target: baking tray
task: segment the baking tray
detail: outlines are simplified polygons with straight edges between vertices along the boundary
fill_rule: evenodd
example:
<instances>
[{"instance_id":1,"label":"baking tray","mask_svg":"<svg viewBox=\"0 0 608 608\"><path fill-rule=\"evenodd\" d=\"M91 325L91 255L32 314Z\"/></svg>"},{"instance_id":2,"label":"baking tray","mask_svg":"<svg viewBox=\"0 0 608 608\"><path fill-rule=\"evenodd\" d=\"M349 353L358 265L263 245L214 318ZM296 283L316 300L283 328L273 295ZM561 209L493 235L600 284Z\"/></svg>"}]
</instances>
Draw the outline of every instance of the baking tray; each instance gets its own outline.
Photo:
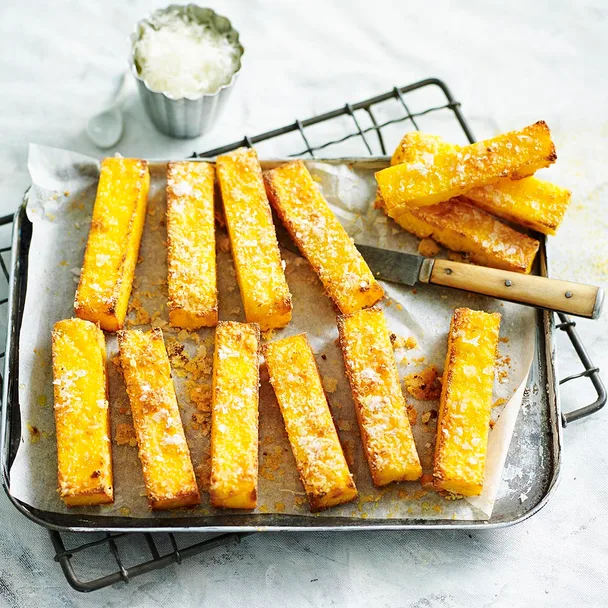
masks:
<instances>
[{"instance_id":1,"label":"baking tray","mask_svg":"<svg viewBox=\"0 0 608 608\"><path fill-rule=\"evenodd\" d=\"M525 414L518 417L506 464L520 470L517 489L499 496L491 519L469 521L406 519L375 520L333 517L330 512L314 517L273 514L194 516L157 520L50 513L29 507L10 495L10 467L21 439L21 424L18 400L19 333L23 319L29 246L33 229L25 213L27 193L14 219L9 283L7 343L0 432L0 460L3 484L11 501L25 516L53 531L51 537L60 563L71 585L82 590L92 590L180 560L184 557L239 538L245 534L260 531L281 531L402 530L428 528L461 529L488 529L517 523L534 514L546 504L558 480L562 451L562 424L601 409L606 398L601 379L576 335L573 322L561 314L559 327L567 332L584 365L584 371L563 381L580 376L589 376L599 396L594 403L563 416L560 407L554 341L555 324L551 313L538 310L536 314L536 350L522 405ZM200 155L209 158L243 145L251 145L292 133L300 134L306 149L289 157L306 155L319 160L336 161L317 157L316 152L360 137L371 156L374 146L367 134L376 135L375 146L386 155L382 129L388 126L409 121L410 127L417 128L420 118L432 112L447 111L453 116L468 141L474 141L471 131L446 85L437 79L428 79L340 109L222 147ZM96 547L106 543L120 569L92 582L82 582L74 574L70 559L82 548ZM128 569L122 565L115 537L127 532L143 532L152 558ZM303 129L345 117L351 120L356 129L341 137L316 145ZM412 113L405 100L406 95L429 87L436 88L445 96L445 103ZM179 549L172 532L223 532L221 536ZM65 548L60 532L86 532L105 532L105 536L70 549ZM372 108L389 101L396 102L401 111L400 116L379 122ZM541 242L536 271L546 277L549 272L545 237L536 235ZM172 550L162 556L155 543L153 533L169 532ZM349 162L388 163L388 156L379 158L349 159ZM363 124L360 112L365 112L371 122L370 127Z\"/></svg>"}]
</instances>

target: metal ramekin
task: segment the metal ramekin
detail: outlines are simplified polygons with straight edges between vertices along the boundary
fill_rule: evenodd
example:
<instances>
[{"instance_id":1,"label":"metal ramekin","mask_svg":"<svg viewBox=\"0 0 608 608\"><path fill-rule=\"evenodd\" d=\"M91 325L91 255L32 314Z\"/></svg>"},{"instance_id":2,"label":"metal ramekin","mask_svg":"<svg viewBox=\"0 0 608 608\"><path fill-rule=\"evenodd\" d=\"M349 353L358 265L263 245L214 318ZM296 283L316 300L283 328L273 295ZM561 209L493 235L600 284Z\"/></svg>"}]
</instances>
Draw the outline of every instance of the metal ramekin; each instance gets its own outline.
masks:
<instances>
[{"instance_id":1,"label":"metal ramekin","mask_svg":"<svg viewBox=\"0 0 608 608\"><path fill-rule=\"evenodd\" d=\"M171 5L163 9L159 9L137 23L131 36L131 69L136 79L141 100L150 118L158 130L167 135L177 138L195 138L207 132L211 129L224 107L241 68L241 60L244 50L239 41L239 35L227 18L217 14L211 9L190 4L188 5ZM135 57L135 46L142 36L145 24L153 24L156 18L171 12L188 15L192 19L200 23L209 24L221 33L225 33L230 41L235 42L240 50L238 66L230 81L212 94L207 94L194 98L175 98L164 92L155 90L140 76Z\"/></svg>"}]
</instances>

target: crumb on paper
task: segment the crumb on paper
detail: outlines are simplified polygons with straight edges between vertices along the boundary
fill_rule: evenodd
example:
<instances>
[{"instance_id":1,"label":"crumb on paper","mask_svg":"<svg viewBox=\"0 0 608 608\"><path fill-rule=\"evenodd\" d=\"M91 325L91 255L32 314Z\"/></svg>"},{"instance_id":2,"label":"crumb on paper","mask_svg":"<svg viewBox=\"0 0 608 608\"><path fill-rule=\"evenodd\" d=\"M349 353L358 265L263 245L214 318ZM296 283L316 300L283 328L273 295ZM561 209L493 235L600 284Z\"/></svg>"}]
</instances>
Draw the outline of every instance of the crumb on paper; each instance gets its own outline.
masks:
<instances>
[{"instance_id":1,"label":"crumb on paper","mask_svg":"<svg viewBox=\"0 0 608 608\"><path fill-rule=\"evenodd\" d=\"M394 333L390 333L390 339L394 350L403 349L411 350L417 348L417 343L416 339L412 336L405 338Z\"/></svg>"},{"instance_id":2,"label":"crumb on paper","mask_svg":"<svg viewBox=\"0 0 608 608\"><path fill-rule=\"evenodd\" d=\"M185 367L189 360L189 359L186 353L184 344L174 339L168 339L166 343L167 354L172 367L177 368Z\"/></svg>"},{"instance_id":3,"label":"crumb on paper","mask_svg":"<svg viewBox=\"0 0 608 608\"><path fill-rule=\"evenodd\" d=\"M298 268L306 264L306 260L300 257L295 257L294 259L287 263L285 270L286 275L292 274L298 270Z\"/></svg>"},{"instance_id":4,"label":"crumb on paper","mask_svg":"<svg viewBox=\"0 0 608 608\"><path fill-rule=\"evenodd\" d=\"M155 311L152 317L151 324L150 322L151 328L158 328L162 330L167 329L168 325L168 321L162 318L159 311Z\"/></svg>"},{"instance_id":5,"label":"crumb on paper","mask_svg":"<svg viewBox=\"0 0 608 608\"><path fill-rule=\"evenodd\" d=\"M347 432L352 431L352 424L350 420L344 419L338 419L336 423L337 426L340 431L344 431Z\"/></svg>"},{"instance_id":6,"label":"crumb on paper","mask_svg":"<svg viewBox=\"0 0 608 608\"><path fill-rule=\"evenodd\" d=\"M498 341L500 342L498 343L509 343L510 340L509 337L500 337Z\"/></svg>"},{"instance_id":7,"label":"crumb on paper","mask_svg":"<svg viewBox=\"0 0 608 608\"><path fill-rule=\"evenodd\" d=\"M440 252L440 248L437 243L433 240L429 238L424 238L419 242L418 249L418 253L425 257L434 257Z\"/></svg>"},{"instance_id":8,"label":"crumb on paper","mask_svg":"<svg viewBox=\"0 0 608 608\"><path fill-rule=\"evenodd\" d=\"M134 427L130 424L126 423L121 423L116 426L115 437L115 443L118 445L128 445L134 448L137 444L137 440L135 431Z\"/></svg>"},{"instance_id":9,"label":"crumb on paper","mask_svg":"<svg viewBox=\"0 0 608 608\"><path fill-rule=\"evenodd\" d=\"M37 443L41 440L42 435L41 431L35 426L28 423L27 426L30 435L30 439L31 443Z\"/></svg>"},{"instance_id":10,"label":"crumb on paper","mask_svg":"<svg viewBox=\"0 0 608 608\"><path fill-rule=\"evenodd\" d=\"M496 423L494 420L490 419L489 424L490 429L493 429Z\"/></svg>"},{"instance_id":11,"label":"crumb on paper","mask_svg":"<svg viewBox=\"0 0 608 608\"><path fill-rule=\"evenodd\" d=\"M190 337L190 331L189 333L187 329L181 329L178 333L176 337L180 342L184 342L186 340Z\"/></svg>"},{"instance_id":12,"label":"crumb on paper","mask_svg":"<svg viewBox=\"0 0 608 608\"><path fill-rule=\"evenodd\" d=\"M280 470L282 462L283 450L280 446L274 445L276 446L270 446L264 449L262 453L263 457L261 460L259 467L259 473L261 477L267 480L272 481L276 479L276 473Z\"/></svg>"},{"instance_id":13,"label":"crumb on paper","mask_svg":"<svg viewBox=\"0 0 608 608\"><path fill-rule=\"evenodd\" d=\"M406 409L409 421L411 426L412 426L416 425L417 421L418 414L416 409L411 405L407 404Z\"/></svg>"},{"instance_id":14,"label":"crumb on paper","mask_svg":"<svg viewBox=\"0 0 608 608\"><path fill-rule=\"evenodd\" d=\"M39 394L37 398L37 402L40 407L46 407L48 403L47 396L44 394Z\"/></svg>"},{"instance_id":15,"label":"crumb on paper","mask_svg":"<svg viewBox=\"0 0 608 608\"><path fill-rule=\"evenodd\" d=\"M436 366L431 365L421 371L413 373L405 377L404 384L407 391L415 398L422 401L427 401L439 399L441 392L441 379Z\"/></svg>"},{"instance_id":16,"label":"crumb on paper","mask_svg":"<svg viewBox=\"0 0 608 608\"><path fill-rule=\"evenodd\" d=\"M275 502L274 507L274 508L277 513L281 513L285 511L285 504L281 502Z\"/></svg>"},{"instance_id":17,"label":"crumb on paper","mask_svg":"<svg viewBox=\"0 0 608 608\"><path fill-rule=\"evenodd\" d=\"M503 398L499 398L494 402L492 407L495 408L507 403L507 399Z\"/></svg>"},{"instance_id":18,"label":"crumb on paper","mask_svg":"<svg viewBox=\"0 0 608 608\"><path fill-rule=\"evenodd\" d=\"M128 507L124 506L122 507L120 507L119 511L122 516L126 516L130 515L131 511L132 510Z\"/></svg>"},{"instance_id":19,"label":"crumb on paper","mask_svg":"<svg viewBox=\"0 0 608 608\"><path fill-rule=\"evenodd\" d=\"M337 389L338 384L338 380L334 377L329 376L325 376L324 378L323 376L323 385L327 393L334 393Z\"/></svg>"},{"instance_id":20,"label":"crumb on paper","mask_svg":"<svg viewBox=\"0 0 608 608\"><path fill-rule=\"evenodd\" d=\"M423 413L421 418L423 424L428 425L428 423L432 420L437 418L437 410L433 409L430 410Z\"/></svg>"},{"instance_id":21,"label":"crumb on paper","mask_svg":"<svg viewBox=\"0 0 608 608\"><path fill-rule=\"evenodd\" d=\"M409 365L409 359L405 356L400 359L399 364L402 365L406 366Z\"/></svg>"},{"instance_id":22,"label":"crumb on paper","mask_svg":"<svg viewBox=\"0 0 608 608\"><path fill-rule=\"evenodd\" d=\"M360 495L359 500L359 510L361 510L363 504L376 503L380 501L383 495L383 490L379 488L376 492L368 494L364 494Z\"/></svg>"},{"instance_id":23,"label":"crumb on paper","mask_svg":"<svg viewBox=\"0 0 608 608\"><path fill-rule=\"evenodd\" d=\"M129 304L128 311L130 313L134 313L133 318L128 318L126 323L130 326L137 325L148 325L151 321L151 316L145 309L142 304L138 296L132 298Z\"/></svg>"},{"instance_id":24,"label":"crumb on paper","mask_svg":"<svg viewBox=\"0 0 608 608\"><path fill-rule=\"evenodd\" d=\"M191 418L191 426L193 430L198 431L204 436L208 436L210 432L211 428L211 417L210 413L206 412L193 412Z\"/></svg>"},{"instance_id":25,"label":"crumb on paper","mask_svg":"<svg viewBox=\"0 0 608 608\"><path fill-rule=\"evenodd\" d=\"M211 412L212 393L212 389L211 385L205 384L200 384L190 381L187 384L188 395L190 400L196 405L197 410L204 412Z\"/></svg>"},{"instance_id":26,"label":"crumb on paper","mask_svg":"<svg viewBox=\"0 0 608 608\"><path fill-rule=\"evenodd\" d=\"M422 357L414 358L413 357L412 362L417 365L420 365L424 363L426 359L424 356L420 356Z\"/></svg>"},{"instance_id":27,"label":"crumb on paper","mask_svg":"<svg viewBox=\"0 0 608 608\"><path fill-rule=\"evenodd\" d=\"M461 500L465 498L463 495L443 490L438 492L439 495L445 500L450 501L454 501Z\"/></svg>"}]
</instances>

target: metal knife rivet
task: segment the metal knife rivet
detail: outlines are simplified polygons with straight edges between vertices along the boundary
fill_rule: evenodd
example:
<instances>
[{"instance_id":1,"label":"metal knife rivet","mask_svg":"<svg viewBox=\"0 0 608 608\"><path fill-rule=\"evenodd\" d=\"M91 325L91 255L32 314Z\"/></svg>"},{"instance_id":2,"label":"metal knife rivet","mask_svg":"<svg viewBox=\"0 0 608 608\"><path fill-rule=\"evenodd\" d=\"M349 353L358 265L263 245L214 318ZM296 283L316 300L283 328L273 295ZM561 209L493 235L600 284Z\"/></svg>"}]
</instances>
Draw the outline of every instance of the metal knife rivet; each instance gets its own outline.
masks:
<instances>
[{"instance_id":1,"label":"metal knife rivet","mask_svg":"<svg viewBox=\"0 0 608 608\"><path fill-rule=\"evenodd\" d=\"M511 287L512 285L512 281L510 280L506 280L505 283L504 283L506 287Z\"/></svg>"},{"instance_id":2,"label":"metal knife rivet","mask_svg":"<svg viewBox=\"0 0 608 608\"><path fill-rule=\"evenodd\" d=\"M567 291L565 294L566 299L567 298L571 298L573 294L572 293L571 291Z\"/></svg>"},{"instance_id":3,"label":"metal knife rivet","mask_svg":"<svg viewBox=\"0 0 608 608\"><path fill-rule=\"evenodd\" d=\"M445 273L449 275L452 274L452 269L448 268L446 268L445 271Z\"/></svg>"}]
</instances>

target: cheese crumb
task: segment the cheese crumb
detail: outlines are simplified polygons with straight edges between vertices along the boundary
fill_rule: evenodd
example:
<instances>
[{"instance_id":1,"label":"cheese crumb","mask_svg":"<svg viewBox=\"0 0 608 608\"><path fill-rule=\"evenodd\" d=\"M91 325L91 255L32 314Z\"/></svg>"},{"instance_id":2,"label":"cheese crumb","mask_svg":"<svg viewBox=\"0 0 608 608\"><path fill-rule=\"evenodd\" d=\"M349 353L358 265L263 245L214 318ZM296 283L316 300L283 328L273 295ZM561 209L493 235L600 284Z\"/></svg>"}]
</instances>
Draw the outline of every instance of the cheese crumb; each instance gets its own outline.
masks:
<instances>
[{"instance_id":1,"label":"cheese crumb","mask_svg":"<svg viewBox=\"0 0 608 608\"><path fill-rule=\"evenodd\" d=\"M413 373L407 376L404 380L405 387L410 394L415 398L419 400L435 400L439 398L441 393L441 380L437 369L433 364L419 372Z\"/></svg>"},{"instance_id":2,"label":"cheese crumb","mask_svg":"<svg viewBox=\"0 0 608 608\"><path fill-rule=\"evenodd\" d=\"M337 379L333 377L324 377L323 380L323 384L326 391L326 392L330 393L334 393L336 391L338 383Z\"/></svg>"},{"instance_id":3,"label":"cheese crumb","mask_svg":"<svg viewBox=\"0 0 608 608\"><path fill-rule=\"evenodd\" d=\"M435 241L429 238L423 238L420 242L418 246L418 253L425 257L434 257L440 252L440 248Z\"/></svg>"},{"instance_id":4,"label":"cheese crumb","mask_svg":"<svg viewBox=\"0 0 608 608\"><path fill-rule=\"evenodd\" d=\"M115 435L115 443L118 445L129 445L134 448L137 444L137 441L134 427L130 424L125 423L117 424Z\"/></svg>"}]
</instances>

